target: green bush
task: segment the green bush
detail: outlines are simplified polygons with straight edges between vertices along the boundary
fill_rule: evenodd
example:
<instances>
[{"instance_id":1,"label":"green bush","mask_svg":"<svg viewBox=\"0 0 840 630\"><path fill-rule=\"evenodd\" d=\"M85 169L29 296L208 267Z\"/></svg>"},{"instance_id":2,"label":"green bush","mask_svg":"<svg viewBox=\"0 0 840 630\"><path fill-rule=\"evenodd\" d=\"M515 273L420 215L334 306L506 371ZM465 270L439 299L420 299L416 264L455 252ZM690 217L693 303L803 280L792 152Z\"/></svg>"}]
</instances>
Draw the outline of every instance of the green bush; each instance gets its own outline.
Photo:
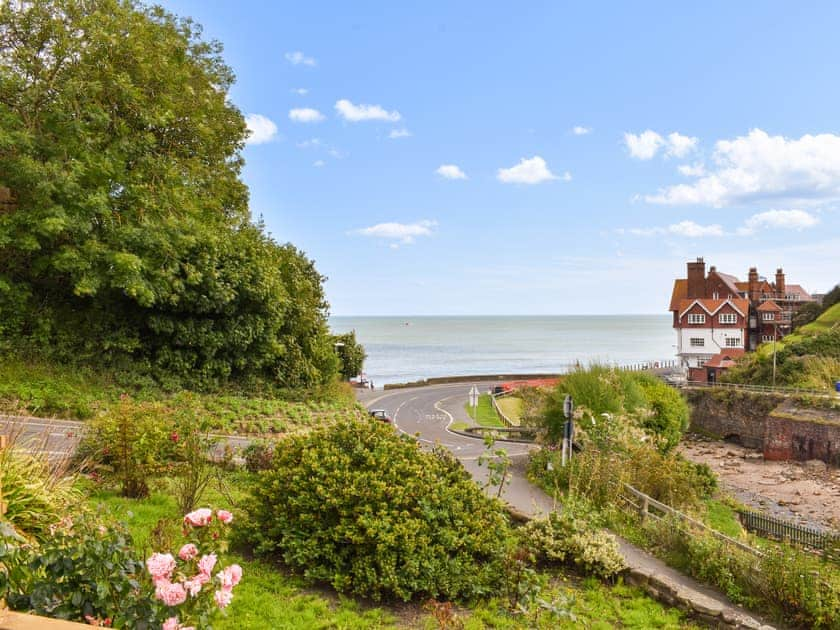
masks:
<instances>
[{"instance_id":1,"label":"green bush","mask_svg":"<svg viewBox=\"0 0 840 630\"><path fill-rule=\"evenodd\" d=\"M273 443L267 440L254 440L245 447L243 454L246 469L253 474L270 468L272 464L275 449Z\"/></svg>"},{"instance_id":2,"label":"green bush","mask_svg":"<svg viewBox=\"0 0 840 630\"><path fill-rule=\"evenodd\" d=\"M272 468L259 474L253 486L247 536L258 554L276 556L311 579L330 583L336 590L374 598L393 597L408 600L419 595L450 599L472 598L497 589L510 529L499 503L486 497L450 453L440 450L425 453L413 439L395 434L392 427L371 421L344 421L309 433L284 439L276 450Z\"/></svg>"},{"instance_id":3,"label":"green bush","mask_svg":"<svg viewBox=\"0 0 840 630\"><path fill-rule=\"evenodd\" d=\"M172 410L159 403L138 403L123 395L118 405L107 413L90 421L84 438L77 452L77 458L95 467L96 472L119 481L123 496L135 498L147 497L149 493L149 480L156 474L162 473L173 462L178 436Z\"/></svg>"},{"instance_id":4,"label":"green bush","mask_svg":"<svg viewBox=\"0 0 840 630\"><path fill-rule=\"evenodd\" d=\"M648 433L658 438L660 448L666 452L674 448L679 442L689 423L690 412L687 402L679 392L652 375L635 375L644 396L644 406L650 411L641 415L640 424Z\"/></svg>"},{"instance_id":5,"label":"green bush","mask_svg":"<svg viewBox=\"0 0 840 630\"><path fill-rule=\"evenodd\" d=\"M548 518L531 521L522 528L521 533L524 542L538 558L554 562L574 564L588 574L592 574L604 579L613 577L623 570L626 565L615 537L601 527L590 517L583 513L570 509L550 513Z\"/></svg>"},{"instance_id":6,"label":"green bush","mask_svg":"<svg viewBox=\"0 0 840 630\"><path fill-rule=\"evenodd\" d=\"M66 518L52 528L52 534L38 546L19 553L7 589L7 602L12 609L65 620L107 622L109 626L142 630L160 627L165 616L163 607L154 602L154 590L142 560L138 558L128 535L119 527L105 527L83 515L74 519Z\"/></svg>"}]
</instances>

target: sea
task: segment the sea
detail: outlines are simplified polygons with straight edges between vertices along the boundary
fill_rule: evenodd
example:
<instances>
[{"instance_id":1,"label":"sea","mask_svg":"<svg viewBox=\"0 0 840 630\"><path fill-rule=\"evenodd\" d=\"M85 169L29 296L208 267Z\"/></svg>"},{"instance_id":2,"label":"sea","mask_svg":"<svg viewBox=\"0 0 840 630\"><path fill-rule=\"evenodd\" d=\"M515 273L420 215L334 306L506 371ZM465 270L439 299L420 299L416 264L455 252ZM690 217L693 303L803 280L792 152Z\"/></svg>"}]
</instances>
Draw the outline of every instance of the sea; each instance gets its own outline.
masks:
<instances>
[{"instance_id":1,"label":"sea","mask_svg":"<svg viewBox=\"0 0 840 630\"><path fill-rule=\"evenodd\" d=\"M676 349L671 315L494 316L351 317L335 316L330 318L330 326L335 334L355 331L358 341L364 345L367 355L364 372L377 388L384 384L408 382L434 377L462 375L525 374L561 374L579 364L600 363L618 365L674 361Z\"/></svg>"}]
</instances>

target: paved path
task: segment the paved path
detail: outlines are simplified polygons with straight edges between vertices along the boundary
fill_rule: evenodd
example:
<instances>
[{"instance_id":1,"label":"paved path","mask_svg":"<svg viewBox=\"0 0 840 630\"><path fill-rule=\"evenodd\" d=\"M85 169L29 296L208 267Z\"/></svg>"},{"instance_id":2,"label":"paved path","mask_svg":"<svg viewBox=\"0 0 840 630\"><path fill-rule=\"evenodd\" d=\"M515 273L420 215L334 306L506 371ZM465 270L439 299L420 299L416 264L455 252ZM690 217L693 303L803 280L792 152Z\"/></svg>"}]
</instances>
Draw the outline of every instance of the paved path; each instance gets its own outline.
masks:
<instances>
[{"instance_id":1,"label":"paved path","mask_svg":"<svg viewBox=\"0 0 840 630\"><path fill-rule=\"evenodd\" d=\"M384 392L359 391L357 395L360 402L370 409L380 408L390 412L397 430L416 437L429 447L437 443L451 450L478 482L483 485L488 477L486 467L479 466L477 460L486 447L481 440L464 436L450 431L449 425L457 421L470 421L464 407L471 384L460 383L403 389ZM618 538L631 578L656 597L669 603L687 608L715 623L744 628L774 628L757 616L730 602L723 593L676 571L654 556L622 539ZM527 480L525 473L528 452L534 446L518 443L503 443L513 461L511 483L503 489L502 498L519 512L532 517L546 514L556 508L555 502L547 494ZM485 391L491 389L493 382L477 382L479 389ZM487 491L495 496L496 488Z\"/></svg>"}]
</instances>

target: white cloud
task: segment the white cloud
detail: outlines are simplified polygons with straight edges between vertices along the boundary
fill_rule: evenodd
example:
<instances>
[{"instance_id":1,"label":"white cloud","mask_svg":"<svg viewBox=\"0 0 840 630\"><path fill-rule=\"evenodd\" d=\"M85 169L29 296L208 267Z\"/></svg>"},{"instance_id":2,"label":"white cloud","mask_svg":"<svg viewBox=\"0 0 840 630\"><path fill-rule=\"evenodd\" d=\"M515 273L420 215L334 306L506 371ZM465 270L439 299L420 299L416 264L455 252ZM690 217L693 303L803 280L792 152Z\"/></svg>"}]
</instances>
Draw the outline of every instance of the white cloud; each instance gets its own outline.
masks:
<instances>
[{"instance_id":1,"label":"white cloud","mask_svg":"<svg viewBox=\"0 0 840 630\"><path fill-rule=\"evenodd\" d=\"M758 229L769 228L775 228L795 230L800 231L806 228L813 227L819 223L819 218L808 212L798 209L792 209L790 210L771 210L755 214L748 218L743 225L738 231L739 234L754 234Z\"/></svg>"},{"instance_id":2,"label":"white cloud","mask_svg":"<svg viewBox=\"0 0 840 630\"><path fill-rule=\"evenodd\" d=\"M290 120L301 123L316 123L324 120L324 115L316 109L310 108L294 108L290 110L288 115Z\"/></svg>"},{"instance_id":3,"label":"white cloud","mask_svg":"<svg viewBox=\"0 0 840 630\"><path fill-rule=\"evenodd\" d=\"M304 96L308 94L309 90L306 88L294 88L290 91L293 93L300 96Z\"/></svg>"},{"instance_id":4,"label":"white cloud","mask_svg":"<svg viewBox=\"0 0 840 630\"><path fill-rule=\"evenodd\" d=\"M665 141L660 134L649 129L639 134L627 133L624 134L624 142L632 157L637 159L648 160L654 157L659 150L665 143Z\"/></svg>"},{"instance_id":5,"label":"white cloud","mask_svg":"<svg viewBox=\"0 0 840 630\"><path fill-rule=\"evenodd\" d=\"M624 142L632 158L643 160L652 159L664 147L666 157L684 157L695 149L698 143L698 138L684 135L677 132L673 132L664 137L650 128L639 134L624 133Z\"/></svg>"},{"instance_id":6,"label":"white cloud","mask_svg":"<svg viewBox=\"0 0 840 630\"><path fill-rule=\"evenodd\" d=\"M522 158L519 163L509 168L500 168L497 172L497 179L502 182L509 183L535 184L558 178L557 176L551 173L544 159L538 155L531 158Z\"/></svg>"},{"instance_id":7,"label":"white cloud","mask_svg":"<svg viewBox=\"0 0 840 630\"><path fill-rule=\"evenodd\" d=\"M673 205L684 204L701 204L719 207L770 199L782 199L807 203L840 199L840 136L832 134L805 135L798 139L770 135L759 129L753 129L747 135L716 142L714 156L715 168L692 184L680 184L663 188L657 194L644 197L648 202Z\"/></svg>"},{"instance_id":8,"label":"white cloud","mask_svg":"<svg viewBox=\"0 0 840 630\"><path fill-rule=\"evenodd\" d=\"M290 64L295 65L314 66L318 64L314 58L305 56L303 52L299 51L294 51L285 53L285 58Z\"/></svg>"},{"instance_id":9,"label":"white cloud","mask_svg":"<svg viewBox=\"0 0 840 630\"><path fill-rule=\"evenodd\" d=\"M632 228L626 231L632 234L638 236L672 235L690 238L715 237L724 236L724 230L720 224L701 225L693 221L685 220L680 222L663 227L641 228ZM620 233L625 232L621 229Z\"/></svg>"},{"instance_id":10,"label":"white cloud","mask_svg":"<svg viewBox=\"0 0 840 630\"><path fill-rule=\"evenodd\" d=\"M819 218L806 211L795 209L790 210L770 210L755 214L747 218L742 225L733 232L726 232L720 224L702 225L690 220L686 220L663 227L637 228L625 229L619 228L616 232L621 235L627 233L637 236L655 236L669 235L690 238L715 237L738 235L751 235L762 229L784 229L800 231L814 226L819 223Z\"/></svg>"},{"instance_id":11,"label":"white cloud","mask_svg":"<svg viewBox=\"0 0 840 630\"><path fill-rule=\"evenodd\" d=\"M324 161L319 159L314 162L313 161L313 166L319 168L324 166L325 164L325 162Z\"/></svg>"},{"instance_id":12,"label":"white cloud","mask_svg":"<svg viewBox=\"0 0 840 630\"><path fill-rule=\"evenodd\" d=\"M314 137L297 143L296 146L303 149L307 148L316 147L322 146L322 142L318 137Z\"/></svg>"},{"instance_id":13,"label":"white cloud","mask_svg":"<svg viewBox=\"0 0 840 630\"><path fill-rule=\"evenodd\" d=\"M684 164L677 167L680 174L689 177L698 177L702 176L706 173L704 164L701 162L697 162L693 164Z\"/></svg>"},{"instance_id":14,"label":"white cloud","mask_svg":"<svg viewBox=\"0 0 840 630\"><path fill-rule=\"evenodd\" d=\"M400 138L409 137L413 135L408 129L404 128L395 129L391 130L388 137L391 139L396 139Z\"/></svg>"},{"instance_id":15,"label":"white cloud","mask_svg":"<svg viewBox=\"0 0 840 630\"><path fill-rule=\"evenodd\" d=\"M393 222L380 223L369 227L356 230L353 233L364 236L386 239L394 241L391 246L393 247L400 244L410 244L414 242L415 238L431 236L438 222L431 220L422 220L417 222L408 224Z\"/></svg>"},{"instance_id":16,"label":"white cloud","mask_svg":"<svg viewBox=\"0 0 840 630\"><path fill-rule=\"evenodd\" d=\"M467 179L466 174L461 170L459 166L452 164L444 164L437 168L435 172L445 179Z\"/></svg>"},{"instance_id":17,"label":"white cloud","mask_svg":"<svg viewBox=\"0 0 840 630\"><path fill-rule=\"evenodd\" d=\"M396 110L388 112L385 109L378 105L361 104L357 105L346 99L341 99L335 103L335 108L341 117L348 121L353 122L376 120L391 122L398 122L401 118L400 113Z\"/></svg>"},{"instance_id":18,"label":"white cloud","mask_svg":"<svg viewBox=\"0 0 840 630\"><path fill-rule=\"evenodd\" d=\"M666 155L674 157L681 158L696 149L698 138L683 135L676 132L672 132L667 137L667 145Z\"/></svg>"},{"instance_id":19,"label":"white cloud","mask_svg":"<svg viewBox=\"0 0 840 630\"><path fill-rule=\"evenodd\" d=\"M590 134L592 130L590 127L582 126L576 126L572 128L572 133L579 136L584 135Z\"/></svg>"},{"instance_id":20,"label":"white cloud","mask_svg":"<svg viewBox=\"0 0 840 630\"><path fill-rule=\"evenodd\" d=\"M247 128L250 133L245 144L261 144L269 142L277 136L278 129L275 123L264 115L252 113L247 115L245 118Z\"/></svg>"},{"instance_id":21,"label":"white cloud","mask_svg":"<svg viewBox=\"0 0 840 630\"><path fill-rule=\"evenodd\" d=\"M570 172L566 170L560 178L563 181L567 182L572 181L572 176Z\"/></svg>"}]
</instances>

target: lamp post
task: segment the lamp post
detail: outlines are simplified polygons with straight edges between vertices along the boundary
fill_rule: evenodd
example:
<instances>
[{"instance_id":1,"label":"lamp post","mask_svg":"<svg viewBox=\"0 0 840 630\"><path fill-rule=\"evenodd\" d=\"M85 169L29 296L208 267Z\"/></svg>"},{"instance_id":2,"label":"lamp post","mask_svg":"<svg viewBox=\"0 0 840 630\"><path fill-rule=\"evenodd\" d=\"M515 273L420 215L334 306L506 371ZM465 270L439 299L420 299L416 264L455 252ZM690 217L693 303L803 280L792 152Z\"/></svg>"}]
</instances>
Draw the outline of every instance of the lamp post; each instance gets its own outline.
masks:
<instances>
[{"instance_id":1,"label":"lamp post","mask_svg":"<svg viewBox=\"0 0 840 630\"><path fill-rule=\"evenodd\" d=\"M772 377L772 384L775 388L776 380L776 346L778 326L777 322L775 320L775 314L774 317L774 327L773 350Z\"/></svg>"},{"instance_id":2,"label":"lamp post","mask_svg":"<svg viewBox=\"0 0 840 630\"><path fill-rule=\"evenodd\" d=\"M571 461L572 455L572 449L574 429L572 416L574 407L573 399L570 395L566 395L564 402L564 415L566 418L564 425L564 433L561 452L561 465L565 466L567 461Z\"/></svg>"}]
</instances>

